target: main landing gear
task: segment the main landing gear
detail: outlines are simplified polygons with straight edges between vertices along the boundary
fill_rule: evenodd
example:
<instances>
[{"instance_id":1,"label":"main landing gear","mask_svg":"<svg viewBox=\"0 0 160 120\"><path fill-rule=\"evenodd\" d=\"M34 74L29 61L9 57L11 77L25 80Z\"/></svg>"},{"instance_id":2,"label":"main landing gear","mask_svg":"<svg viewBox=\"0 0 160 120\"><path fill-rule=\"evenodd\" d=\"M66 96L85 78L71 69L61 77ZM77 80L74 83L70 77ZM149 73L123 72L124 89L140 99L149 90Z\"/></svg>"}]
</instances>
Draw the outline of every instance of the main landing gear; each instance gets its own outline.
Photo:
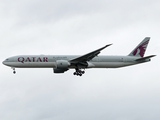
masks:
<instances>
[{"instance_id":1,"label":"main landing gear","mask_svg":"<svg viewBox=\"0 0 160 120\"><path fill-rule=\"evenodd\" d=\"M79 69L74 69L77 70L72 74L74 75L81 76L86 72Z\"/></svg>"},{"instance_id":2,"label":"main landing gear","mask_svg":"<svg viewBox=\"0 0 160 120\"><path fill-rule=\"evenodd\" d=\"M16 74L15 68L11 68L13 69L13 74Z\"/></svg>"}]
</instances>

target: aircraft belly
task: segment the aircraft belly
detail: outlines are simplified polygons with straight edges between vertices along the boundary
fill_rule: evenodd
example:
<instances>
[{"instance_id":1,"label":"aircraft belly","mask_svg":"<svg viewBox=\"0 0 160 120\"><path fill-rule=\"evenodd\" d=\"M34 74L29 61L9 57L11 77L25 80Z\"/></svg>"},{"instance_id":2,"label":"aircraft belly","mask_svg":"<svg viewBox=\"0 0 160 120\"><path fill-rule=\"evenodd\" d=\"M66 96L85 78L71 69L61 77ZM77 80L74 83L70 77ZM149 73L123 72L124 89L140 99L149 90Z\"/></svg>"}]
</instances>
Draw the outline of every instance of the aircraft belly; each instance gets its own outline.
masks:
<instances>
[{"instance_id":1,"label":"aircraft belly","mask_svg":"<svg viewBox=\"0 0 160 120\"><path fill-rule=\"evenodd\" d=\"M92 63L96 66L93 68L116 68L123 67L131 65L133 65L133 63L125 62L94 62L96 63Z\"/></svg>"},{"instance_id":2,"label":"aircraft belly","mask_svg":"<svg viewBox=\"0 0 160 120\"><path fill-rule=\"evenodd\" d=\"M49 62L45 63L41 62L43 63L37 62L38 63L33 62L35 63L32 62L28 63L30 62L21 63L13 62L7 65L11 67L24 68L56 68L56 66L55 62Z\"/></svg>"}]
</instances>

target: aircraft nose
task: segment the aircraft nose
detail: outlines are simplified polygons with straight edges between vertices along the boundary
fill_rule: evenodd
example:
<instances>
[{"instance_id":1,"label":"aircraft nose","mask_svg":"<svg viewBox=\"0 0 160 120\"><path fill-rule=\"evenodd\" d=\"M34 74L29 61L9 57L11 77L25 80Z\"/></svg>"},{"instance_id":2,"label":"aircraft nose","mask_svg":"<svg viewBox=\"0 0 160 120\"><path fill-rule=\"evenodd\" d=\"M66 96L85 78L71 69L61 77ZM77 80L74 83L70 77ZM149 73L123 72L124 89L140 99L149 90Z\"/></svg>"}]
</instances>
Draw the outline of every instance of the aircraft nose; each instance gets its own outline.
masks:
<instances>
[{"instance_id":1,"label":"aircraft nose","mask_svg":"<svg viewBox=\"0 0 160 120\"><path fill-rule=\"evenodd\" d=\"M5 61L1 62L5 65L6 65L6 62Z\"/></svg>"},{"instance_id":2,"label":"aircraft nose","mask_svg":"<svg viewBox=\"0 0 160 120\"><path fill-rule=\"evenodd\" d=\"M1 62L4 64L5 64L5 61Z\"/></svg>"}]
</instances>

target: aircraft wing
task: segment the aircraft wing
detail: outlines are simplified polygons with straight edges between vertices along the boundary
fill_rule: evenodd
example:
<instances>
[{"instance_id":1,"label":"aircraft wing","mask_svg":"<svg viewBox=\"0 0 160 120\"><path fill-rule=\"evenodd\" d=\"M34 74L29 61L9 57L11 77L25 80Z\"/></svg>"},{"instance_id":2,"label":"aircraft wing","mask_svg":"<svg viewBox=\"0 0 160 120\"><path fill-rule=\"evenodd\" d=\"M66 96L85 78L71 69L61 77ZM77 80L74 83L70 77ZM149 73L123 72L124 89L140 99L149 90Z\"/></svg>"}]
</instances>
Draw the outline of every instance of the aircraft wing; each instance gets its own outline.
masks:
<instances>
[{"instance_id":1,"label":"aircraft wing","mask_svg":"<svg viewBox=\"0 0 160 120\"><path fill-rule=\"evenodd\" d=\"M71 60L69 61L74 64L79 63L81 63L89 61L99 54L101 51L102 50L111 45L113 44L108 44L110 45L107 45L94 51L79 57Z\"/></svg>"}]
</instances>

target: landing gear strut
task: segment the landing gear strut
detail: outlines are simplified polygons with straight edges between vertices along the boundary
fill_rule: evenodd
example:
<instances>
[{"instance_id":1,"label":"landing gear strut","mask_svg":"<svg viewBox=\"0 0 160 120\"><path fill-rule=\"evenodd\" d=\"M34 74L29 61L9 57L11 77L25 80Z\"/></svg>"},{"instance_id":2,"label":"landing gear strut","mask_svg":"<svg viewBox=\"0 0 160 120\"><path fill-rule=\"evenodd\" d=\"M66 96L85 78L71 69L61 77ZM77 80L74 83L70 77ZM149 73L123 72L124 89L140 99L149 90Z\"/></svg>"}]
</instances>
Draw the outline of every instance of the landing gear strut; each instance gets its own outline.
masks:
<instances>
[{"instance_id":1,"label":"landing gear strut","mask_svg":"<svg viewBox=\"0 0 160 120\"><path fill-rule=\"evenodd\" d=\"M77 70L72 74L74 75L81 76L86 72L79 69L74 69Z\"/></svg>"}]
</instances>

